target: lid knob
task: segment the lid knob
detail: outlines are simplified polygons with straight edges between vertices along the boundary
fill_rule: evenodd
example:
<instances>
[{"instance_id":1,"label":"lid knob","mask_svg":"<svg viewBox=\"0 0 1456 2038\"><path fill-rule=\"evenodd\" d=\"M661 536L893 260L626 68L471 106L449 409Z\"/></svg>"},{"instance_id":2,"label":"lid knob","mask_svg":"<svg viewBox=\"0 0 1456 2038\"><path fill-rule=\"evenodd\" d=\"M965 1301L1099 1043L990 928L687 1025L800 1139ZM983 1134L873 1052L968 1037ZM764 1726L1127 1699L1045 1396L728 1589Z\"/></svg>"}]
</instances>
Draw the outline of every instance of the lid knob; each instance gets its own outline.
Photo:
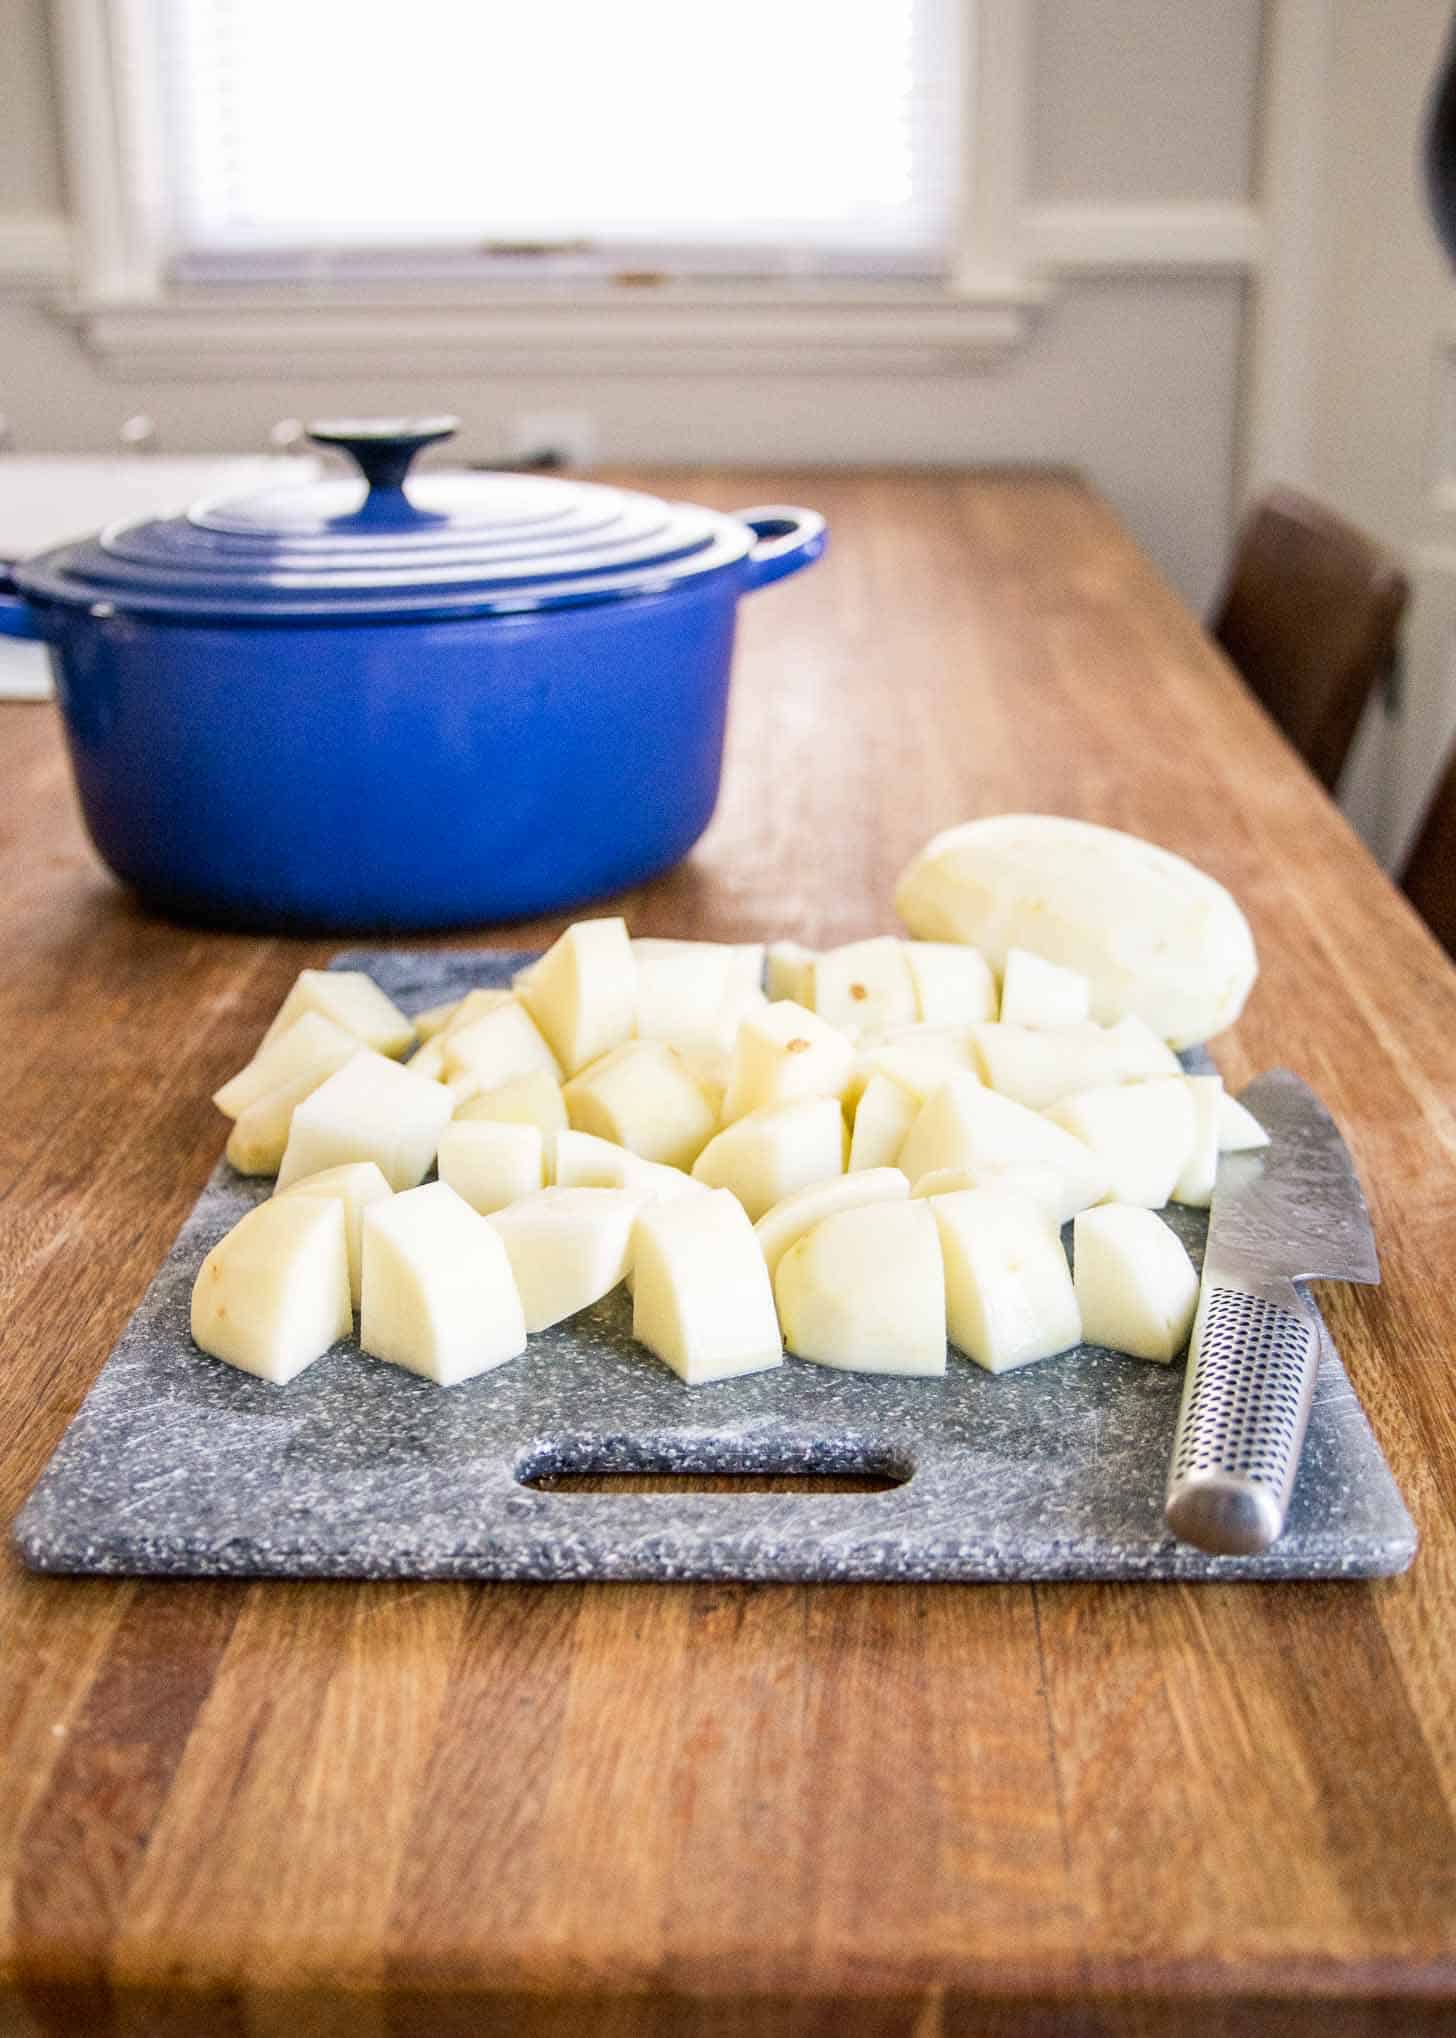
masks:
<instances>
[{"instance_id":1,"label":"lid knob","mask_svg":"<svg viewBox=\"0 0 1456 2038\"><path fill-rule=\"evenodd\" d=\"M414 458L426 447L451 437L459 427L459 419L448 415L425 418L351 418L320 420L309 425L308 438L318 445L344 450L356 463L368 484L369 494L358 515L365 516L384 515L397 518L408 506L402 487Z\"/></svg>"}]
</instances>

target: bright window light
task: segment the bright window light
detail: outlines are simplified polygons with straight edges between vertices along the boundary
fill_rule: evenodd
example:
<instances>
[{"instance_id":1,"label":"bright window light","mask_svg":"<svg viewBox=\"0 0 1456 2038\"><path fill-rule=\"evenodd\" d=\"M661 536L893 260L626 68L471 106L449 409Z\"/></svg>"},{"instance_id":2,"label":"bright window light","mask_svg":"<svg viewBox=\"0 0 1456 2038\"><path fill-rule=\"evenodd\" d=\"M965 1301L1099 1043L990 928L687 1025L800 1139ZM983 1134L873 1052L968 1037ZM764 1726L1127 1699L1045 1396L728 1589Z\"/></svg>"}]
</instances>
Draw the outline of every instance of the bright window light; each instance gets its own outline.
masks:
<instances>
[{"instance_id":1,"label":"bright window light","mask_svg":"<svg viewBox=\"0 0 1456 2038\"><path fill-rule=\"evenodd\" d=\"M656 264L700 273L838 271L933 273L944 267L959 104L962 0L737 0L722 10L664 0L325 0L155 0L175 266L181 274L288 274L372 264L423 271L491 261L573 270Z\"/></svg>"}]
</instances>

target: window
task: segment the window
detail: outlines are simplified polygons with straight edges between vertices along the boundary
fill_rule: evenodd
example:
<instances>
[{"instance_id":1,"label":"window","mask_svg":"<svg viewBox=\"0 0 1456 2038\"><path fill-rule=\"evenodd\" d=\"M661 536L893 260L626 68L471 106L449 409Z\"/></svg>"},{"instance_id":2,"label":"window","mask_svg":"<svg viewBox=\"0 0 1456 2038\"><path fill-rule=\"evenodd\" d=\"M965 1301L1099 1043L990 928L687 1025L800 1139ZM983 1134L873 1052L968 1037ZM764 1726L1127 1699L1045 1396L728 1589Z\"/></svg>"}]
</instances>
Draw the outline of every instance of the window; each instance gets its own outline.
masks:
<instances>
[{"instance_id":1,"label":"window","mask_svg":"<svg viewBox=\"0 0 1456 2038\"><path fill-rule=\"evenodd\" d=\"M948 267L955 225L962 58L955 0L740 0L716 10L672 0L531 0L529 7L480 0L153 0L149 43L159 77L162 206L168 271L187 282L444 275L939 276Z\"/></svg>"},{"instance_id":2,"label":"window","mask_svg":"<svg viewBox=\"0 0 1456 2038\"><path fill-rule=\"evenodd\" d=\"M682 0L297 0L55 0L78 263L69 315L116 376L232 379L297 375L460 374L855 372L889 374L993 363L1022 344L1049 286L1027 267L1021 184L1031 0L738 0L714 13Z\"/></svg>"}]
</instances>

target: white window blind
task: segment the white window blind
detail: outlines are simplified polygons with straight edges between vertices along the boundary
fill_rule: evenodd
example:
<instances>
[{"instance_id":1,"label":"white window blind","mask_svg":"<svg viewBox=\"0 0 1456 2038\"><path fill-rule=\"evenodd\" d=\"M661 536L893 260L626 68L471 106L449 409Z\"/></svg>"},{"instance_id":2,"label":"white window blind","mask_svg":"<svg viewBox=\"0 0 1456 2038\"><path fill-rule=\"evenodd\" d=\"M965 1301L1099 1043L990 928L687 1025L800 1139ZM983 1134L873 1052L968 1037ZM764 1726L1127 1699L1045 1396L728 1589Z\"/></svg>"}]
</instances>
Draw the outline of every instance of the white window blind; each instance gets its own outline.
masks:
<instances>
[{"instance_id":1,"label":"white window blind","mask_svg":"<svg viewBox=\"0 0 1456 2038\"><path fill-rule=\"evenodd\" d=\"M493 264L512 272L564 274L646 269L705 274L934 273L944 266L956 172L961 9L973 0L741 0L713 9L684 0L200 0L153 0L173 270L183 278L445 272Z\"/></svg>"}]
</instances>

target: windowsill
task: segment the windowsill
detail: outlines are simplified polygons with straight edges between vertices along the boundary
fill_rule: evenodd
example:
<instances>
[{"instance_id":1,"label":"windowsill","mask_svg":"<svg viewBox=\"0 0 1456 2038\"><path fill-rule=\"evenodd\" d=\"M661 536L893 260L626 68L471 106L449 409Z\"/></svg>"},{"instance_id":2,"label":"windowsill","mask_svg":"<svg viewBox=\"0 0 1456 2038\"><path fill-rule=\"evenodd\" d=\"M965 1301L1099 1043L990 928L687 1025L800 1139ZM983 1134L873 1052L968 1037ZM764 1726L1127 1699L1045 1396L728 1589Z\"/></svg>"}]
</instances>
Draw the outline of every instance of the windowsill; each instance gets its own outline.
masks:
<instances>
[{"instance_id":1,"label":"windowsill","mask_svg":"<svg viewBox=\"0 0 1456 2038\"><path fill-rule=\"evenodd\" d=\"M12 285L48 300L110 374L121 380L240 380L300 376L665 374L930 373L993 369L1017 353L1060 288L1097 276L1124 280L1241 277L1257 273L1263 256L1262 222L1254 208L1241 202L1174 201L1157 204L1039 205L1025 210L1019 237L1020 263L951 283L925 280L759 279L712 282L687 276L649 285L560 279L463 284L197 285L54 295L67 236L0 233L0 283L8 247Z\"/></svg>"},{"instance_id":2,"label":"windowsill","mask_svg":"<svg viewBox=\"0 0 1456 2038\"><path fill-rule=\"evenodd\" d=\"M457 288L202 287L59 304L90 350L118 376L235 379L302 373L662 373L928 372L993 365L1023 345L1051 287L1028 277L985 277L954 288L941 282L675 281L650 286L570 283Z\"/></svg>"}]
</instances>

